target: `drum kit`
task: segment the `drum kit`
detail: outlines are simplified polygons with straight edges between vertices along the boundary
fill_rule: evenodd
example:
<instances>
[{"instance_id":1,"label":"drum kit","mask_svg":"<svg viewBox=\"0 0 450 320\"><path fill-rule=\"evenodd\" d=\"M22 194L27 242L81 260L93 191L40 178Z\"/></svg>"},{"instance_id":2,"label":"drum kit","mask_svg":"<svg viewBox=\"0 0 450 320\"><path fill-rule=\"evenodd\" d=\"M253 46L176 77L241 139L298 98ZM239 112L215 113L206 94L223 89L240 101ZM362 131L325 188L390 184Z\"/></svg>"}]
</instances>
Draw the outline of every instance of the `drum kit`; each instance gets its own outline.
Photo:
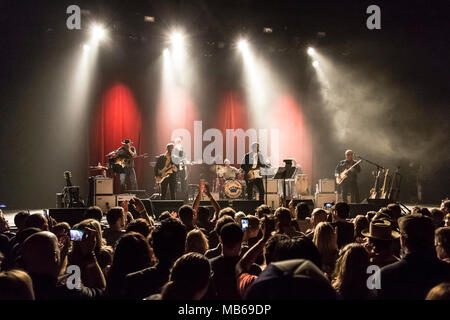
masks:
<instances>
[{"instance_id":1,"label":"drum kit","mask_svg":"<svg viewBox=\"0 0 450 320\"><path fill-rule=\"evenodd\" d=\"M244 174L241 169L237 172L235 168L228 167L221 165L211 165L210 170L215 173L215 176L213 186L213 192L219 193L220 197L225 197L229 199L237 199L244 198L245 196L246 183L244 179Z\"/></svg>"},{"instance_id":2,"label":"drum kit","mask_svg":"<svg viewBox=\"0 0 450 320\"><path fill-rule=\"evenodd\" d=\"M98 173L98 172L103 173L98 176L102 176L106 177L107 175L107 173L110 168L106 165L104 166L99 162L97 166L89 166L89 168L90 170Z\"/></svg>"}]
</instances>

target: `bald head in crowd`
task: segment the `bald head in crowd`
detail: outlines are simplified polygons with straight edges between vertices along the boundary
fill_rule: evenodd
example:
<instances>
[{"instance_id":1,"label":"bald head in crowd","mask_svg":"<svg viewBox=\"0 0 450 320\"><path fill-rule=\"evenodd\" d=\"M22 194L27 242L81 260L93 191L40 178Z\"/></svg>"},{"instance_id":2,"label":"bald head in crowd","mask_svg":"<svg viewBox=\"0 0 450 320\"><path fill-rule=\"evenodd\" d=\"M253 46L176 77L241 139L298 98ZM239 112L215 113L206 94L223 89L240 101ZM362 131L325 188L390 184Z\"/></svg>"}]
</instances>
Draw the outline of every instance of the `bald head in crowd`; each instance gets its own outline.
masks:
<instances>
[{"instance_id":1,"label":"bald head in crowd","mask_svg":"<svg viewBox=\"0 0 450 320\"><path fill-rule=\"evenodd\" d=\"M313 229L321 222L326 222L327 220L327 212L323 209L319 208L315 208L312 213L311 216L311 225Z\"/></svg>"},{"instance_id":2,"label":"bald head in crowd","mask_svg":"<svg viewBox=\"0 0 450 320\"><path fill-rule=\"evenodd\" d=\"M47 231L44 231L33 234L24 241L22 249L22 255L26 270L29 274L38 275L43 275L57 277L59 272L60 252L57 237L52 233Z\"/></svg>"}]
</instances>

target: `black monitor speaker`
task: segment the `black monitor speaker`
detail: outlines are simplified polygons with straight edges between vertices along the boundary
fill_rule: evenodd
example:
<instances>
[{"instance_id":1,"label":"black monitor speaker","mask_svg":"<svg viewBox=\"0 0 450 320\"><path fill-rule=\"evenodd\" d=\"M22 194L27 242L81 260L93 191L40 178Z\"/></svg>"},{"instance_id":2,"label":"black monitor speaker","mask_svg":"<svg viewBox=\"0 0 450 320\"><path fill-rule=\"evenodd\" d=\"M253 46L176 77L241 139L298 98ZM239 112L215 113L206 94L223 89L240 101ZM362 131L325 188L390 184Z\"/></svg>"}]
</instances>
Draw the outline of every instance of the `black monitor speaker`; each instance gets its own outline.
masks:
<instances>
[{"instance_id":1,"label":"black monitor speaker","mask_svg":"<svg viewBox=\"0 0 450 320\"><path fill-rule=\"evenodd\" d=\"M61 222L66 222L72 227L76 224L84 220L85 213L87 208L51 208L48 212L50 217L54 218L58 223Z\"/></svg>"},{"instance_id":2,"label":"black monitor speaker","mask_svg":"<svg viewBox=\"0 0 450 320\"><path fill-rule=\"evenodd\" d=\"M264 202L263 200L233 200L232 203L232 207L236 212L241 211L245 213L247 215L254 215L256 211L256 208L265 203Z\"/></svg>"},{"instance_id":3,"label":"black monitor speaker","mask_svg":"<svg viewBox=\"0 0 450 320\"><path fill-rule=\"evenodd\" d=\"M180 200L152 200L151 203L153 207L154 211L152 212L153 216L154 216L158 219L160 214L165 211L173 212L172 211L178 212L178 210L184 203L184 201Z\"/></svg>"}]
</instances>

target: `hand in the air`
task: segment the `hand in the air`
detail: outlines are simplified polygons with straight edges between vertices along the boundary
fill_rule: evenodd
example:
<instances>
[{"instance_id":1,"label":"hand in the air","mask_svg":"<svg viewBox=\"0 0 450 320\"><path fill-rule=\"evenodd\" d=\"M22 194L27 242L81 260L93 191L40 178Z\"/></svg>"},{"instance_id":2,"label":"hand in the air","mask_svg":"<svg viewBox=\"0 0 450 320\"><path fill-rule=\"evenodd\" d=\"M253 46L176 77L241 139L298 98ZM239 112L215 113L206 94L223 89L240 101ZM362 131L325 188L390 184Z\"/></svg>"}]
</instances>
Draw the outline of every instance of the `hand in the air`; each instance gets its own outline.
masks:
<instances>
[{"instance_id":1,"label":"hand in the air","mask_svg":"<svg viewBox=\"0 0 450 320\"><path fill-rule=\"evenodd\" d=\"M141 212L145 210L146 210L145 206L141 200L136 197L134 197L133 200L134 200L133 202L133 206L136 211L140 213Z\"/></svg>"},{"instance_id":2,"label":"hand in the air","mask_svg":"<svg viewBox=\"0 0 450 320\"><path fill-rule=\"evenodd\" d=\"M130 210L128 210L129 208L129 204L128 200L124 200L126 201L122 201L121 206L124 210L125 214L126 213Z\"/></svg>"}]
</instances>

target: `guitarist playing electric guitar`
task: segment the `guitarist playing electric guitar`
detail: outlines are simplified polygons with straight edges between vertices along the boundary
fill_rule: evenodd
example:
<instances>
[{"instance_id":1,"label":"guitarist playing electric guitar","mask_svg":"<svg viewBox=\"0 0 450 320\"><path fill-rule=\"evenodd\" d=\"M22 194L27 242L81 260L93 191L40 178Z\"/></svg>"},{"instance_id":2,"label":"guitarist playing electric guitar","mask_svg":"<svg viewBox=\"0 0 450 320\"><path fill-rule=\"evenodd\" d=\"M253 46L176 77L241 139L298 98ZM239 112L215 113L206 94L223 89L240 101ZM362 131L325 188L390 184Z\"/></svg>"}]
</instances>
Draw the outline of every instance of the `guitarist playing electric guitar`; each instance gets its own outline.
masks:
<instances>
[{"instance_id":1,"label":"guitarist playing electric guitar","mask_svg":"<svg viewBox=\"0 0 450 320\"><path fill-rule=\"evenodd\" d=\"M156 164L154 170L156 181L156 183L160 185L161 189L161 199L166 199L167 190L167 186L169 186L171 200L175 200L175 195L177 182L177 178L176 176L179 168L172 159L172 152L174 148L174 143L169 143L166 147L166 153L161 155L157 159Z\"/></svg>"},{"instance_id":2,"label":"guitarist playing electric guitar","mask_svg":"<svg viewBox=\"0 0 450 320\"><path fill-rule=\"evenodd\" d=\"M258 143L253 143L251 146L251 152L246 154L242 161L241 168L245 173L245 179L247 187L247 197L249 200L253 199L253 186L257 187L259 194L259 198L260 200L264 199L264 186L262 178L260 174L260 168L269 167L267 166L263 156L260 152Z\"/></svg>"},{"instance_id":3,"label":"guitarist playing electric guitar","mask_svg":"<svg viewBox=\"0 0 450 320\"><path fill-rule=\"evenodd\" d=\"M361 161L360 159L357 163L353 158L355 153L351 150L346 150L345 155L346 159L339 162L335 170L336 181L340 189L339 190L342 197L342 201L347 202L347 195L350 194L352 202L356 203L360 202L359 196L359 192L357 184L357 174L362 170L359 164Z\"/></svg>"},{"instance_id":4,"label":"guitarist playing electric guitar","mask_svg":"<svg viewBox=\"0 0 450 320\"><path fill-rule=\"evenodd\" d=\"M125 139L122 143L122 146L108 155L113 157L110 158L114 164L114 167L118 168L122 167L123 169L117 171L120 173L120 180L121 192L124 192L126 190L137 190L138 188L135 170L134 169L134 158L138 157L134 146L132 146L133 142L129 139ZM127 183L128 178L130 183L130 189L127 189Z\"/></svg>"}]
</instances>

